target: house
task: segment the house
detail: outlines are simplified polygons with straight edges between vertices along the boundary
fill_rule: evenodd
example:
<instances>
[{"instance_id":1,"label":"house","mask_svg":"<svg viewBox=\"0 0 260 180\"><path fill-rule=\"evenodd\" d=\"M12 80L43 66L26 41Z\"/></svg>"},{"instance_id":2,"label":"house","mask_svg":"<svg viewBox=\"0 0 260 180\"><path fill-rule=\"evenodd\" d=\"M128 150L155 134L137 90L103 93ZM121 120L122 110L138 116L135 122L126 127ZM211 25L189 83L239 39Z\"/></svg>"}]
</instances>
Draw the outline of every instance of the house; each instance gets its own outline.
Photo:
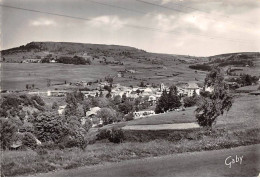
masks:
<instances>
[{"instance_id":1,"label":"house","mask_svg":"<svg viewBox=\"0 0 260 180\"><path fill-rule=\"evenodd\" d=\"M153 111L139 111L137 112L133 112L134 118L135 119L136 119L147 116L155 115L155 112Z\"/></svg>"},{"instance_id":2,"label":"house","mask_svg":"<svg viewBox=\"0 0 260 180\"><path fill-rule=\"evenodd\" d=\"M189 83L184 83L178 86L177 87L178 95L186 96L190 97L193 96L194 91L198 96L200 93L201 88L199 87L197 83L191 82L187 82Z\"/></svg>"},{"instance_id":3,"label":"house","mask_svg":"<svg viewBox=\"0 0 260 180\"><path fill-rule=\"evenodd\" d=\"M207 86L203 89L206 91L211 93L212 91L213 93L214 88L211 86Z\"/></svg>"},{"instance_id":4,"label":"house","mask_svg":"<svg viewBox=\"0 0 260 180\"><path fill-rule=\"evenodd\" d=\"M63 97L64 96L71 91L61 90L48 90L47 92L47 96L59 97Z\"/></svg>"},{"instance_id":5,"label":"house","mask_svg":"<svg viewBox=\"0 0 260 180\"><path fill-rule=\"evenodd\" d=\"M97 94L101 94L100 93L98 90L94 90L92 91L81 91L85 96L85 97L89 98L87 97L96 97Z\"/></svg>"},{"instance_id":6,"label":"house","mask_svg":"<svg viewBox=\"0 0 260 180\"><path fill-rule=\"evenodd\" d=\"M67 105L62 105L64 106L59 106L58 110L58 114L61 115L64 113L66 106Z\"/></svg>"},{"instance_id":7,"label":"house","mask_svg":"<svg viewBox=\"0 0 260 180\"><path fill-rule=\"evenodd\" d=\"M91 120L93 125L91 126L93 127L97 127L98 125L102 125L103 123L103 121L99 118L97 116L98 111L102 108L99 107L92 107L94 108L90 108L90 110L86 112L86 117L90 119Z\"/></svg>"},{"instance_id":8,"label":"house","mask_svg":"<svg viewBox=\"0 0 260 180\"><path fill-rule=\"evenodd\" d=\"M163 92L164 88L165 90L165 86L162 82L160 85L160 92Z\"/></svg>"},{"instance_id":9,"label":"house","mask_svg":"<svg viewBox=\"0 0 260 180\"><path fill-rule=\"evenodd\" d=\"M41 59L26 59L21 62L23 63L40 63L41 61Z\"/></svg>"}]
</instances>

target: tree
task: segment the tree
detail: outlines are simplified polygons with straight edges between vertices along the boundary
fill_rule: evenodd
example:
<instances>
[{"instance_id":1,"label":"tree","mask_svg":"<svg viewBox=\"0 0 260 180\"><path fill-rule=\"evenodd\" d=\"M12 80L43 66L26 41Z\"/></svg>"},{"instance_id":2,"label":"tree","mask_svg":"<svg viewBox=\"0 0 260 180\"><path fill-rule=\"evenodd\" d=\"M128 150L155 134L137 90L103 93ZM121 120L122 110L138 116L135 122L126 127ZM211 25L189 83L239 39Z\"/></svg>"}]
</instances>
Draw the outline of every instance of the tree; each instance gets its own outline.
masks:
<instances>
[{"instance_id":1,"label":"tree","mask_svg":"<svg viewBox=\"0 0 260 180\"><path fill-rule=\"evenodd\" d=\"M57 110L58 109L58 105L56 101L54 103L53 101L52 108L53 110Z\"/></svg>"},{"instance_id":2,"label":"tree","mask_svg":"<svg viewBox=\"0 0 260 180\"><path fill-rule=\"evenodd\" d=\"M60 142L63 137L68 134L68 130L65 125L62 117L55 113L49 112L43 112L45 113L40 113L35 119L33 123L34 125L34 130L35 134L40 141L45 142L49 141L56 142Z\"/></svg>"},{"instance_id":3,"label":"tree","mask_svg":"<svg viewBox=\"0 0 260 180\"><path fill-rule=\"evenodd\" d=\"M51 85L51 80L49 79L47 79L47 87L50 87Z\"/></svg>"},{"instance_id":4,"label":"tree","mask_svg":"<svg viewBox=\"0 0 260 180\"><path fill-rule=\"evenodd\" d=\"M8 149L10 147L12 138L15 133L16 131L17 133L17 126L13 123L7 119L3 118L0 118L0 144L1 142L0 148L3 149Z\"/></svg>"},{"instance_id":5,"label":"tree","mask_svg":"<svg viewBox=\"0 0 260 180\"><path fill-rule=\"evenodd\" d=\"M176 86L172 86L170 89L169 93L168 94L167 105L168 109L167 110L171 109L175 109L180 107L181 105L180 99L178 95L177 94L177 88Z\"/></svg>"},{"instance_id":6,"label":"tree","mask_svg":"<svg viewBox=\"0 0 260 180\"><path fill-rule=\"evenodd\" d=\"M225 84L224 79L223 73L222 73L220 68L216 67L213 67L209 74L206 76L204 84L205 87L212 87L213 91L210 93L201 93L200 99L199 100L197 109L195 110L197 122L200 124L198 125L211 129L213 124L216 122L216 118L220 115L224 115L222 114L226 111L229 111L232 105L232 97L229 93L228 90L228 86Z\"/></svg>"},{"instance_id":7,"label":"tree","mask_svg":"<svg viewBox=\"0 0 260 180\"><path fill-rule=\"evenodd\" d=\"M168 110L168 105L167 100L168 102L167 98L168 100L168 95L166 90L163 90L162 94L158 101L156 106L155 111L156 114L163 113Z\"/></svg>"},{"instance_id":8,"label":"tree","mask_svg":"<svg viewBox=\"0 0 260 180\"><path fill-rule=\"evenodd\" d=\"M104 124L105 125L110 124L117 121L116 111L112 110L114 109L107 108L104 108L100 109L97 113L97 117L102 119Z\"/></svg>"}]
</instances>

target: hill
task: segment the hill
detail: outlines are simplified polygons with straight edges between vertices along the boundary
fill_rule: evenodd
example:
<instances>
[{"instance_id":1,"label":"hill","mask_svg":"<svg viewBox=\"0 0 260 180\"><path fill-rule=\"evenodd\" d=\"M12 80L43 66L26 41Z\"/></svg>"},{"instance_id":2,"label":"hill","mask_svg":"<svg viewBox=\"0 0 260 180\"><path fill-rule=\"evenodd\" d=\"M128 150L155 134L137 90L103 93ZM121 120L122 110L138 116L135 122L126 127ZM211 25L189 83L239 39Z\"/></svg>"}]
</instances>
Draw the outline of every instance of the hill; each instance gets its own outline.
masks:
<instances>
[{"instance_id":1,"label":"hill","mask_svg":"<svg viewBox=\"0 0 260 180\"><path fill-rule=\"evenodd\" d=\"M113 82L128 86L140 84L142 80L145 84L156 85L163 83L168 86L181 82L194 81L199 82L203 82L208 69L200 68L206 65L210 67L215 64L219 65L225 68L230 65L243 65L242 72L248 72L258 76L260 75L260 53L249 53L251 52L225 54L208 57L197 57L185 55L151 53L143 50L132 47L116 45L90 44L66 42L31 42L25 45L1 51L3 61L9 63L3 63L2 86L5 89L23 89L28 82L33 83L40 88L46 83L46 79L51 79L51 81L57 84L61 83L65 81L69 82L84 81L95 81L110 75L116 77ZM69 63L75 59L83 60L81 58L88 58L89 63L77 65L69 65L61 64L60 58L67 58L76 56L80 58L67 59ZM60 63L37 63L19 64L27 60L43 60L48 58ZM249 63L250 67L244 67Z\"/></svg>"}]
</instances>

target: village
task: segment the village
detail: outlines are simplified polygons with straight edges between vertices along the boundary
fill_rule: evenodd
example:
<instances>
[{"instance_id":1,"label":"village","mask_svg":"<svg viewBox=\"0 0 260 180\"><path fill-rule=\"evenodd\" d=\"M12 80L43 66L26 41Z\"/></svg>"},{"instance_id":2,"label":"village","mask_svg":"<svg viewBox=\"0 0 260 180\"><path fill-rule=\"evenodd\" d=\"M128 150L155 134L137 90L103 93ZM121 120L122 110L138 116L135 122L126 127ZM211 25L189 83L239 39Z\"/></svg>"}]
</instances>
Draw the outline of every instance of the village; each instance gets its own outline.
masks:
<instances>
[{"instance_id":1,"label":"village","mask_svg":"<svg viewBox=\"0 0 260 180\"><path fill-rule=\"evenodd\" d=\"M141 111L133 111L133 119L137 119L143 117L156 115L154 108L159 99L162 95L163 91L169 92L171 88L166 86L162 83L157 87L153 87L150 85L144 85L141 81L140 86L133 86L129 87L121 85L118 83L113 84L113 83L107 81L96 83L98 82L84 82L82 81L74 83L78 88L82 94L84 94L85 98L103 97L112 98L118 96L121 98L124 96L129 99L134 100L138 98L142 98L148 102L149 106L154 109L148 108ZM187 97L191 97L195 94L200 96L200 91L204 88L200 86L195 82L188 82L186 83L182 82L177 85L177 94L180 98ZM86 117L83 117L81 121L83 125L88 117L92 122L92 127L103 126L103 121L101 118L97 119L96 114L102 108L98 107L93 107L88 111L86 113ZM28 91L28 94L33 95L38 95L50 97L65 97L67 93L72 93L72 90L58 90L36 91ZM59 115L64 115L65 107L66 109L66 104L59 106L58 111L57 109ZM172 109L178 111L184 111L185 109L182 105L182 108ZM209 91L213 90L208 87L204 90ZM86 88L89 90L81 90Z\"/></svg>"}]
</instances>

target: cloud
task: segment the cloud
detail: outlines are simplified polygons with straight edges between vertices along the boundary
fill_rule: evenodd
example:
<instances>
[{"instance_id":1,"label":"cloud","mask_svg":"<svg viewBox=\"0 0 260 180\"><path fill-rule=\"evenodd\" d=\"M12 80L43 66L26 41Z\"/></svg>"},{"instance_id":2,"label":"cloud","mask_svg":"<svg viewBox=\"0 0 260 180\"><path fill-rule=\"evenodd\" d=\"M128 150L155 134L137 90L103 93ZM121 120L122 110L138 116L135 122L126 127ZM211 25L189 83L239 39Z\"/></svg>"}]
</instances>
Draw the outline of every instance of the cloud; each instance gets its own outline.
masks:
<instances>
[{"instance_id":1,"label":"cloud","mask_svg":"<svg viewBox=\"0 0 260 180\"><path fill-rule=\"evenodd\" d=\"M39 20L34 20L30 22L30 25L33 26L55 26L56 24L56 22L52 20L46 19L37 19Z\"/></svg>"},{"instance_id":2,"label":"cloud","mask_svg":"<svg viewBox=\"0 0 260 180\"><path fill-rule=\"evenodd\" d=\"M128 21L126 20L122 20L117 16L112 16L107 15L103 16L100 16L93 18L91 22L89 23L94 27L101 27L105 25L110 25L108 26L112 29L119 29L125 25L126 24L128 24Z\"/></svg>"}]
</instances>

